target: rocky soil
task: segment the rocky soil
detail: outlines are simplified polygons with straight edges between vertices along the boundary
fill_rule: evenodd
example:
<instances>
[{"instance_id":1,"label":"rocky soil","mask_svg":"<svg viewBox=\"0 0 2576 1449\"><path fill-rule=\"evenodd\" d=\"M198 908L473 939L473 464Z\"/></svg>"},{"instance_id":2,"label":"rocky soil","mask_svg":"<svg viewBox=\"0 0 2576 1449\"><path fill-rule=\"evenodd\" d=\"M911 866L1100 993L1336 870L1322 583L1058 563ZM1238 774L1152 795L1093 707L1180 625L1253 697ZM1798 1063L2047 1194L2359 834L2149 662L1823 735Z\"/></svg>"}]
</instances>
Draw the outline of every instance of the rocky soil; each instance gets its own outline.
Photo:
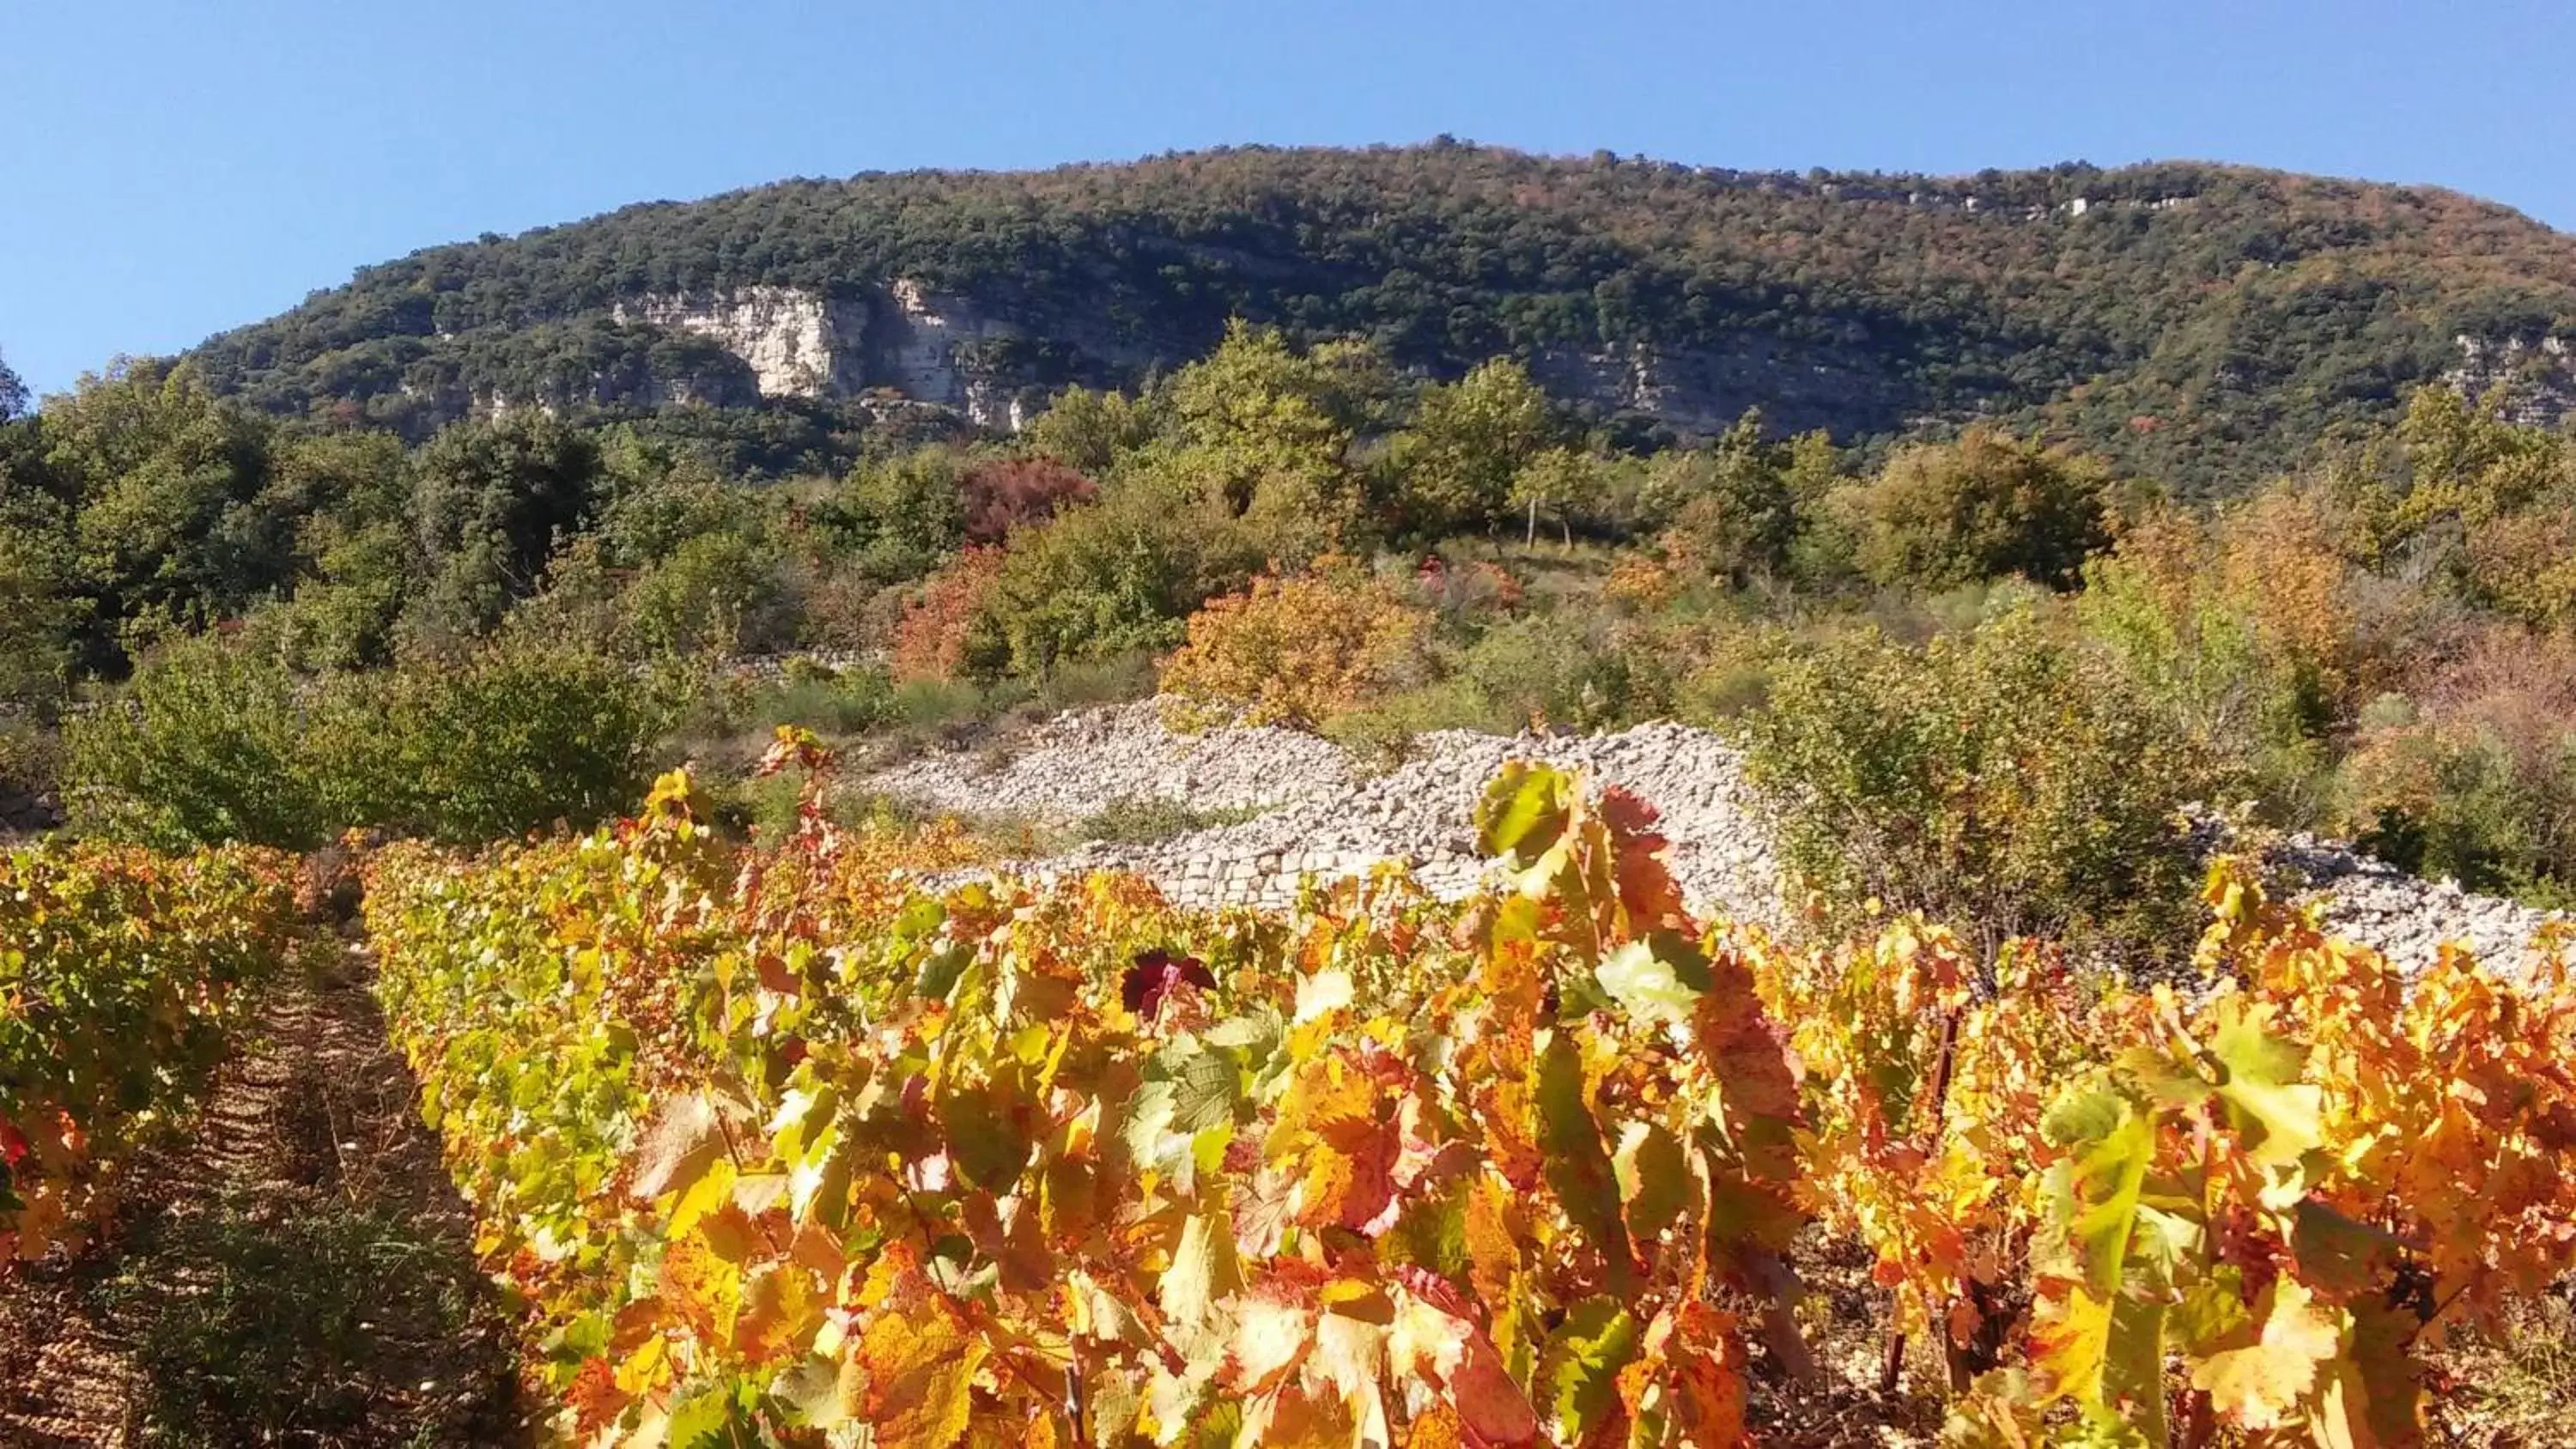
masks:
<instances>
[{"instance_id":1,"label":"rocky soil","mask_svg":"<svg viewBox=\"0 0 2576 1449\"><path fill-rule=\"evenodd\" d=\"M1174 734L1149 702L1061 715L1000 748L926 755L863 779L860 787L930 808L1070 827L1120 801L1163 800L1200 813L1261 807L1255 818L1143 844L1088 843L1050 860L1020 863L1040 875L1116 867L1147 874L1182 904L1283 906L1294 899L1301 877L1357 874L1387 860L1406 864L1433 891L1453 897L1471 891L1483 870L1473 848L1472 806L1494 771L1509 758L1542 759L1629 788L1662 811L1677 877L1696 908L1746 921L1777 922L1781 874L1760 802L1743 779L1740 754L1710 732L1660 722L1605 736L1490 736L1454 731L1424 735L1401 768L1374 775L1326 740L1275 727ZM2520 962L2552 917L2519 904L2416 878L2334 842L2297 836L2274 852L2275 867L2324 898L2329 923L2412 968L2431 962L2445 941L2460 940L2486 960Z\"/></svg>"},{"instance_id":2,"label":"rocky soil","mask_svg":"<svg viewBox=\"0 0 2576 1449\"><path fill-rule=\"evenodd\" d=\"M1277 807L1347 792L1357 781L1350 759L1340 748L1311 734L1278 728L1232 729L1191 736L1164 729L1154 700L1134 704L1067 712L1028 730L997 751L932 753L865 780L866 789L934 809L1071 825L1120 801L1166 800L1203 812Z\"/></svg>"}]
</instances>

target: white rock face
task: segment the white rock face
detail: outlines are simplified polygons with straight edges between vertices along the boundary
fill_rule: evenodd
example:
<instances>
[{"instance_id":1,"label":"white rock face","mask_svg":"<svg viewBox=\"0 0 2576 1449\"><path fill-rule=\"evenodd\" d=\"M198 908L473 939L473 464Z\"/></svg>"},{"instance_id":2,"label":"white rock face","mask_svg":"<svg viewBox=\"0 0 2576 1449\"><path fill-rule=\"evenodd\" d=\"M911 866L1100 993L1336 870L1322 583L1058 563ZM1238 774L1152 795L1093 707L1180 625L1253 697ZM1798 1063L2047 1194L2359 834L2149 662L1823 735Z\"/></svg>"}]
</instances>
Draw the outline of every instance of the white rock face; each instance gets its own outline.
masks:
<instances>
[{"instance_id":1,"label":"white rock face","mask_svg":"<svg viewBox=\"0 0 2576 1449\"><path fill-rule=\"evenodd\" d=\"M911 398L956 408L981 426L1018 428L1023 419L1018 401L994 386L969 356L978 345L1020 337L1017 327L988 315L963 299L934 293L914 279L897 279L886 289L892 311L872 351L871 377Z\"/></svg>"},{"instance_id":2,"label":"white rock face","mask_svg":"<svg viewBox=\"0 0 2576 1449\"><path fill-rule=\"evenodd\" d=\"M649 296L618 304L612 314L620 323L643 323L706 337L741 359L753 372L763 397L827 398L847 395L859 386L856 364L867 329L867 309L798 288L757 286L722 293Z\"/></svg>"},{"instance_id":3,"label":"white rock face","mask_svg":"<svg viewBox=\"0 0 2576 1449\"><path fill-rule=\"evenodd\" d=\"M2545 336L2534 342L2516 336L2499 339L2460 334L2453 338L2462 360L2441 376L2440 383L2481 401L2492 391L2502 390L2505 420L2527 427L2555 427L2576 410L2576 349L2559 336Z\"/></svg>"}]
</instances>

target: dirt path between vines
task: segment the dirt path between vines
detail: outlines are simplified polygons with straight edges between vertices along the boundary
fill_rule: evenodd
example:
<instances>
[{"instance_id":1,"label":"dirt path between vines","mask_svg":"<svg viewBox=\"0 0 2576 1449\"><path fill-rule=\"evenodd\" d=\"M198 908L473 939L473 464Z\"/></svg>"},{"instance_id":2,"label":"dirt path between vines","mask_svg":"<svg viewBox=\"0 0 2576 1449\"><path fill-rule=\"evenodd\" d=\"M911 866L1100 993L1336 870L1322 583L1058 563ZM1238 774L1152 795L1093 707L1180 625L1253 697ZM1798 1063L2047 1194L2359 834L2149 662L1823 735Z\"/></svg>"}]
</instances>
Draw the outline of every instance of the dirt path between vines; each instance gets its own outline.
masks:
<instances>
[{"instance_id":1,"label":"dirt path between vines","mask_svg":"<svg viewBox=\"0 0 2576 1449\"><path fill-rule=\"evenodd\" d=\"M136 1163L114 1237L77 1260L34 1264L0 1288L0 1447L37 1449L144 1444L505 1445L522 1441L510 1330L472 1256L473 1220L443 1172L437 1142L416 1114L417 1084L390 1043L368 987L372 965L358 949L325 939L309 952L319 969L292 971L271 990L245 1050L224 1068L204 1110L185 1136Z\"/></svg>"}]
</instances>

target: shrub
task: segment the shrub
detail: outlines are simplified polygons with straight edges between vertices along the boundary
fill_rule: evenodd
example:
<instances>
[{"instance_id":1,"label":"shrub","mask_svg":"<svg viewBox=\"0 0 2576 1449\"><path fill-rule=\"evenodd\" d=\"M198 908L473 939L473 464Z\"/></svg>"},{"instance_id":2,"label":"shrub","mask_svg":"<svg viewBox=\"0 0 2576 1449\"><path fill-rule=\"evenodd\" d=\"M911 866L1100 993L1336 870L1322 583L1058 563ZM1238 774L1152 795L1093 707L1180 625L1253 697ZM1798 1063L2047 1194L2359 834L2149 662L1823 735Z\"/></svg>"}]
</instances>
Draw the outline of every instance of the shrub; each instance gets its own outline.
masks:
<instances>
[{"instance_id":1,"label":"shrub","mask_svg":"<svg viewBox=\"0 0 2576 1449\"><path fill-rule=\"evenodd\" d=\"M2223 597L2252 623L2262 647L2292 675L2309 728L2320 731L2346 721L2359 704L2395 683L2387 650L2372 647L2365 621L2365 579L2345 548L2349 524L2338 505L2318 490L2286 485L2267 489L2224 514L2216 525L2214 572Z\"/></svg>"},{"instance_id":2,"label":"shrub","mask_svg":"<svg viewBox=\"0 0 2576 1449\"><path fill-rule=\"evenodd\" d=\"M1526 724L1526 719L1507 716L1467 678L1450 677L1395 693L1381 702L1334 717L1319 732L1373 768L1392 769L1413 755L1418 736L1435 731L1454 729L1506 734Z\"/></svg>"},{"instance_id":3,"label":"shrub","mask_svg":"<svg viewBox=\"0 0 2576 1449\"><path fill-rule=\"evenodd\" d=\"M1243 822L1263 813L1256 807L1196 809L1185 802L1162 796L1119 796L1077 824L1072 833L1081 840L1126 845L1151 844L1201 830Z\"/></svg>"},{"instance_id":4,"label":"shrub","mask_svg":"<svg viewBox=\"0 0 2576 1449\"><path fill-rule=\"evenodd\" d=\"M971 545L1000 544L1013 530L1048 519L1060 510L1096 498L1098 489L1091 479L1075 469L1045 458L993 460L970 469L960 481L964 539Z\"/></svg>"},{"instance_id":5,"label":"shrub","mask_svg":"<svg viewBox=\"0 0 2576 1449\"><path fill-rule=\"evenodd\" d=\"M1128 480L1097 503L1069 510L1043 526L1015 534L968 631L963 666L971 674L1041 679L1063 664L1099 660L1138 650L1166 650L1182 641L1184 620L1210 598L1245 585L1258 564L1227 504L1163 475Z\"/></svg>"},{"instance_id":6,"label":"shrub","mask_svg":"<svg viewBox=\"0 0 2576 1449\"><path fill-rule=\"evenodd\" d=\"M1785 860L1842 915L1872 902L1954 923L1992 948L2015 936L2073 934L2115 947L2150 947L2184 922L2197 863L2172 818L2217 782L2206 756L2131 698L2118 671L2050 631L2036 611L2023 607L1964 635L1942 635L1917 651L1865 634L1834 640L1783 664L1773 681L1769 707L1745 721L1751 775L1777 802Z\"/></svg>"},{"instance_id":7,"label":"shrub","mask_svg":"<svg viewBox=\"0 0 2576 1449\"><path fill-rule=\"evenodd\" d=\"M615 659L574 647L506 639L459 659L420 662L380 674L335 676L316 698L306 747L326 816L334 826L377 825L463 845L516 835L561 821L579 828L633 806L648 775L648 752L664 716L646 681Z\"/></svg>"},{"instance_id":8,"label":"shrub","mask_svg":"<svg viewBox=\"0 0 2576 1449\"><path fill-rule=\"evenodd\" d=\"M0 713L0 793L44 794L56 790L62 775L61 744L58 734L25 717Z\"/></svg>"},{"instance_id":9,"label":"shrub","mask_svg":"<svg viewBox=\"0 0 2576 1449\"><path fill-rule=\"evenodd\" d=\"M2420 706L2393 698L2365 714L2363 730L2339 777L2341 824L2373 852L2407 869L2452 876L2473 889L2511 892L2548 907L2576 904L2576 643L2505 632L2485 640L2429 688Z\"/></svg>"},{"instance_id":10,"label":"shrub","mask_svg":"<svg viewBox=\"0 0 2576 1449\"><path fill-rule=\"evenodd\" d=\"M124 692L65 724L65 781L74 824L83 830L171 849L232 839L299 850L317 844L330 833L326 813L303 756L301 714L294 677L270 655L210 637L173 639L144 658Z\"/></svg>"},{"instance_id":11,"label":"shrub","mask_svg":"<svg viewBox=\"0 0 2576 1449\"><path fill-rule=\"evenodd\" d=\"M1612 728L1672 712L1683 663L1666 631L1652 621L1626 619L1604 610L1567 603L1550 612L1513 618L1488 629L1460 655L1455 668L1488 700L1494 714L1514 728L1564 726L1588 730Z\"/></svg>"},{"instance_id":12,"label":"shrub","mask_svg":"<svg viewBox=\"0 0 2576 1449\"><path fill-rule=\"evenodd\" d=\"M635 640L649 650L675 654L706 646L724 651L777 643L786 631L777 615L781 599L777 557L767 546L740 532L707 533L684 541L637 579L625 602Z\"/></svg>"},{"instance_id":13,"label":"shrub","mask_svg":"<svg viewBox=\"0 0 2576 1449\"><path fill-rule=\"evenodd\" d=\"M2479 599L2537 628L2560 629L2576 625L2576 506L2509 515L2470 528L2464 542L2466 571Z\"/></svg>"},{"instance_id":14,"label":"shrub","mask_svg":"<svg viewBox=\"0 0 2576 1449\"><path fill-rule=\"evenodd\" d=\"M2223 593L2200 568L2204 553L2198 528L2178 520L2162 520L2124 539L2117 554L2090 564L2075 614L2086 635L2118 661L2140 706L2155 711L2167 727L2213 756L2245 761L2258 796L2270 817L2289 825L2314 825L2326 748L2314 729L2320 709L2313 695L2314 676L2264 632L2258 618Z\"/></svg>"},{"instance_id":15,"label":"shrub","mask_svg":"<svg viewBox=\"0 0 2576 1449\"><path fill-rule=\"evenodd\" d=\"M504 640L457 659L421 659L387 671L299 681L268 655L209 638L172 643L147 659L126 693L67 725L67 781L76 823L85 829L171 848L226 839L305 849L352 827L384 827L473 844L563 820L586 824L633 803L662 716L645 683L617 661L571 646Z\"/></svg>"},{"instance_id":16,"label":"shrub","mask_svg":"<svg viewBox=\"0 0 2576 1449\"><path fill-rule=\"evenodd\" d=\"M780 725L793 725L825 733L856 734L878 727L893 718L895 686L886 669L871 665L858 665L837 671L821 670L800 658L789 661L786 679L751 702L746 721L752 733L768 738Z\"/></svg>"},{"instance_id":17,"label":"shrub","mask_svg":"<svg viewBox=\"0 0 2576 1449\"><path fill-rule=\"evenodd\" d=\"M1283 724L1312 730L1336 715L1378 699L1417 671L1431 617L1397 586L1344 564L1312 576L1255 579L1249 592L1212 601L1187 622L1188 641L1163 664L1161 687L1182 703L1174 714L1183 723L1206 725L1234 715L1251 724Z\"/></svg>"},{"instance_id":18,"label":"shrub","mask_svg":"<svg viewBox=\"0 0 2576 1449\"><path fill-rule=\"evenodd\" d=\"M1004 554L997 548L969 548L931 576L907 599L893 637L893 673L898 680L959 678L966 669L973 632L1002 567Z\"/></svg>"}]
</instances>

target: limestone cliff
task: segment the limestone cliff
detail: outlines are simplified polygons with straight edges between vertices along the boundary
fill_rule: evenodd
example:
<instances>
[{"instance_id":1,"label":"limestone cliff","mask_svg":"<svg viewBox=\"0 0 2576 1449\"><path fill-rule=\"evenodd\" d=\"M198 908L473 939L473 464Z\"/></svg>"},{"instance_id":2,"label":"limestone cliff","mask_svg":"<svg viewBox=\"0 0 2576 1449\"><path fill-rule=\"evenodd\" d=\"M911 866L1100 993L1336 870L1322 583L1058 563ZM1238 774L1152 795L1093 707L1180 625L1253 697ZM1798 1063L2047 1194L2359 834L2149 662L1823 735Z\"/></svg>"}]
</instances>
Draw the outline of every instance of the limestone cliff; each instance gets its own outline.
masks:
<instances>
[{"instance_id":1,"label":"limestone cliff","mask_svg":"<svg viewBox=\"0 0 2576 1449\"><path fill-rule=\"evenodd\" d=\"M750 369L761 397L831 398L851 395L860 385L854 368L867 331L867 308L800 289L770 286L755 286L701 295L650 295L615 304L612 319L621 324L640 323L702 337L726 349Z\"/></svg>"},{"instance_id":2,"label":"limestone cliff","mask_svg":"<svg viewBox=\"0 0 2576 1449\"><path fill-rule=\"evenodd\" d=\"M2555 428L2576 410L2576 349L2560 336L2486 338L2465 334L2454 337L2461 361L2441 377L2443 382L2480 401L2499 393L2502 415L2519 425Z\"/></svg>"},{"instance_id":3,"label":"limestone cliff","mask_svg":"<svg viewBox=\"0 0 2576 1449\"><path fill-rule=\"evenodd\" d=\"M952 410L978 426L1015 431L1039 408L1048 392L1068 381L1126 382L1159 358L1097 320L1036 315L1024 305L935 290L916 279L899 278L887 283L860 283L832 292L766 285L705 294L654 294L618 301L610 312L615 325L648 327L713 343L749 371L759 400L788 398L831 401L888 395ZM741 402L704 377L649 374L632 377L601 376L587 401L648 407L692 401L727 407Z\"/></svg>"}]
</instances>

